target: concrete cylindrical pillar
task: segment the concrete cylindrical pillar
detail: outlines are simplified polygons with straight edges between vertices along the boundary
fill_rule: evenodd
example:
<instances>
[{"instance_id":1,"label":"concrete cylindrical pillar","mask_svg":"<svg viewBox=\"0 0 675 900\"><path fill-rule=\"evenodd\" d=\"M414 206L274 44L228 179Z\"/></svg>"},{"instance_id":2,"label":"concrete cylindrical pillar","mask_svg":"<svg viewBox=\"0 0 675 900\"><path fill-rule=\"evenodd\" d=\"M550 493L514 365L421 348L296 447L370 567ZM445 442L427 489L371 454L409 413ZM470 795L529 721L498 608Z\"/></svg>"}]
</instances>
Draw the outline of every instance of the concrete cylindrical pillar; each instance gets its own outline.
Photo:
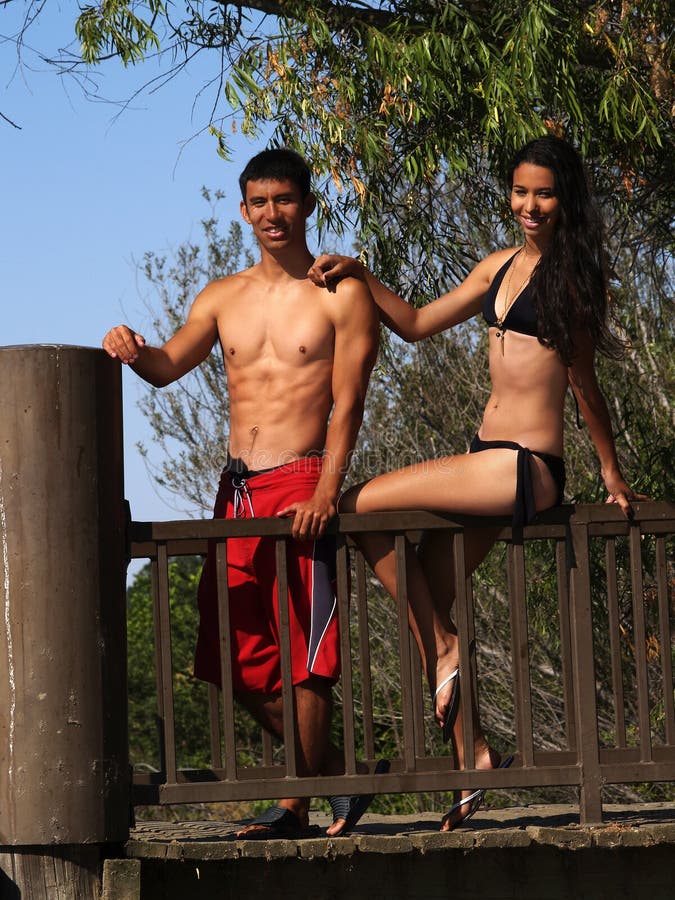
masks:
<instances>
[{"instance_id":1,"label":"concrete cylindrical pillar","mask_svg":"<svg viewBox=\"0 0 675 900\"><path fill-rule=\"evenodd\" d=\"M130 793L127 730L125 591L126 518L123 491L121 368L100 349L52 345L0 347L0 758L0 846L75 844L124 840L128 835Z\"/></svg>"}]
</instances>

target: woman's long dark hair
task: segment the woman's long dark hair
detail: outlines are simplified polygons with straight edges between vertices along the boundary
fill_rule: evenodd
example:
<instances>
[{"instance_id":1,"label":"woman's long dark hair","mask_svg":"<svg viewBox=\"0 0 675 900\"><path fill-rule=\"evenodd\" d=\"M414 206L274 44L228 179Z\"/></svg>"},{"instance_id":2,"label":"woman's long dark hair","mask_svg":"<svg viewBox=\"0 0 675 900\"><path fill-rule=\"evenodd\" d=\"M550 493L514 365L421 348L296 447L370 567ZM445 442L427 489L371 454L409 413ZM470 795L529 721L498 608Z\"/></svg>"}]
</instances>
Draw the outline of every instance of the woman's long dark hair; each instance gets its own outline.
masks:
<instances>
[{"instance_id":1,"label":"woman's long dark hair","mask_svg":"<svg viewBox=\"0 0 675 900\"><path fill-rule=\"evenodd\" d=\"M530 294L537 314L538 336L541 343L556 350L566 365L570 365L575 355L574 334L581 332L591 335L596 350L614 359L621 355L625 344L607 328L607 288L603 254L603 226L597 205L590 191L582 162L574 148L564 140L550 136L528 142L513 158L507 174L509 188L512 188L514 171L520 164L527 163L551 169L554 179L554 192L560 204L559 218L550 244L540 258L530 283Z\"/></svg>"}]
</instances>

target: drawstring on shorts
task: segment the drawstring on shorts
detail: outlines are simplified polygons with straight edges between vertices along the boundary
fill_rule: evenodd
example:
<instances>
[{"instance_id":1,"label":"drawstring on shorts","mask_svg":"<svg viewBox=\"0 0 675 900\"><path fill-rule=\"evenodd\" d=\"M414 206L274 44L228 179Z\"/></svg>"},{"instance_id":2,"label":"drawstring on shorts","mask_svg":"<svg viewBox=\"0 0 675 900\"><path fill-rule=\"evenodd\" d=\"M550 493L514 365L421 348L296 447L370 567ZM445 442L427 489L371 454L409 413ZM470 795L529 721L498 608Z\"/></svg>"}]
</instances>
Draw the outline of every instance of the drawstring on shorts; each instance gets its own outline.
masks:
<instances>
[{"instance_id":1,"label":"drawstring on shorts","mask_svg":"<svg viewBox=\"0 0 675 900\"><path fill-rule=\"evenodd\" d=\"M246 502L248 505L248 513L251 518L255 518L255 514L253 506L251 493L247 483L247 479L240 473L231 473L231 482L234 489L234 493L233 508L234 518L247 518Z\"/></svg>"}]
</instances>

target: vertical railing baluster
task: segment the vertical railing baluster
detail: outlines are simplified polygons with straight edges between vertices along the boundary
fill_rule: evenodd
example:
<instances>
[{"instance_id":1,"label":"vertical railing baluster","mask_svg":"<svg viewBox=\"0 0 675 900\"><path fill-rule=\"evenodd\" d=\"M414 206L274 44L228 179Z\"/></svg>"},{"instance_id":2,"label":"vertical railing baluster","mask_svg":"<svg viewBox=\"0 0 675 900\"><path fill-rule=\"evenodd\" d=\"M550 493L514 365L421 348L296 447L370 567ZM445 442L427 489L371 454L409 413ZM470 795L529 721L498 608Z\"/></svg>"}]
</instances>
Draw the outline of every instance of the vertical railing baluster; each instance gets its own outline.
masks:
<instances>
[{"instance_id":1,"label":"vertical railing baluster","mask_svg":"<svg viewBox=\"0 0 675 900\"><path fill-rule=\"evenodd\" d=\"M297 759L295 739L295 707L292 674L290 639L286 538L277 536L275 543L275 557L278 589L279 627L281 647L282 700L283 708L283 722L286 774L290 778L297 778Z\"/></svg>"},{"instance_id":2,"label":"vertical railing baluster","mask_svg":"<svg viewBox=\"0 0 675 900\"><path fill-rule=\"evenodd\" d=\"M410 773L416 769L413 717L412 686L412 680L410 650L408 638L408 593L406 559L407 541L405 535L396 534L395 543L399 652L401 663L401 707L402 711L403 751L405 770Z\"/></svg>"},{"instance_id":3,"label":"vertical railing baluster","mask_svg":"<svg viewBox=\"0 0 675 900\"><path fill-rule=\"evenodd\" d=\"M172 784L176 783L176 756L173 693L173 679L171 637L171 623L167 548L165 543L158 543L157 548L159 621L161 658L161 688L163 708L164 738L167 783Z\"/></svg>"},{"instance_id":4,"label":"vertical railing baluster","mask_svg":"<svg viewBox=\"0 0 675 900\"><path fill-rule=\"evenodd\" d=\"M614 711L615 735L615 746L621 748L626 748L625 705L621 651L620 615L619 608L616 563L616 545L614 539L607 539L605 547L605 559L607 586L607 599L612 688Z\"/></svg>"},{"instance_id":5,"label":"vertical railing baluster","mask_svg":"<svg viewBox=\"0 0 675 900\"><path fill-rule=\"evenodd\" d=\"M566 541L556 541L555 545L558 594L558 607L559 611L562 678L565 727L565 733L568 750L576 750L576 733L574 711L574 690L573 686L570 629L570 617L569 596L567 579L568 563Z\"/></svg>"},{"instance_id":6,"label":"vertical railing baluster","mask_svg":"<svg viewBox=\"0 0 675 900\"><path fill-rule=\"evenodd\" d=\"M219 769L223 768L223 759L221 745L219 694L218 688L214 684L208 683L209 730L210 756L212 768Z\"/></svg>"},{"instance_id":7,"label":"vertical railing baluster","mask_svg":"<svg viewBox=\"0 0 675 900\"><path fill-rule=\"evenodd\" d=\"M658 595L659 623L660 652L664 705L665 727L665 738L666 744L672 747L675 743L675 715L673 689L673 672L671 652L671 638L670 620L671 612L668 593L668 573L666 553L666 538L657 536L655 549L656 561L656 576Z\"/></svg>"},{"instance_id":8,"label":"vertical railing baluster","mask_svg":"<svg viewBox=\"0 0 675 900\"><path fill-rule=\"evenodd\" d=\"M468 581L466 576L464 531L456 531L450 535L455 581L455 611L459 645L460 669L460 689L461 707L464 759L464 768L469 769L475 768L475 755L473 737L473 713L471 699L472 683L473 679L470 648L473 632L473 622L470 613L467 587Z\"/></svg>"},{"instance_id":9,"label":"vertical railing baluster","mask_svg":"<svg viewBox=\"0 0 675 900\"><path fill-rule=\"evenodd\" d=\"M220 659L224 758L226 780L236 780L237 774L235 723L234 710L234 695L232 673L232 659L229 593L227 565L227 540L219 540L216 544L215 554Z\"/></svg>"},{"instance_id":10,"label":"vertical railing baluster","mask_svg":"<svg viewBox=\"0 0 675 900\"><path fill-rule=\"evenodd\" d=\"M465 592L466 618L467 622L466 629L466 651L468 654L468 664L466 668L470 676L472 693L475 700L477 713L480 721L480 693L478 685L477 656L475 642L475 618L473 584L472 576L465 573L466 577L464 578Z\"/></svg>"},{"instance_id":11,"label":"vertical railing baluster","mask_svg":"<svg viewBox=\"0 0 675 900\"><path fill-rule=\"evenodd\" d=\"M356 774L355 736L354 729L354 702L351 657L349 606L349 561L345 536L338 535L336 560L337 566L337 599L340 642L343 707L343 732L345 767L345 774L349 775Z\"/></svg>"},{"instance_id":12,"label":"vertical railing baluster","mask_svg":"<svg viewBox=\"0 0 675 900\"><path fill-rule=\"evenodd\" d=\"M155 673L159 751L159 768L166 780L166 765L163 680L163 658L161 628L160 605L159 569L156 555L150 562L153 615L154 639Z\"/></svg>"},{"instance_id":13,"label":"vertical railing baluster","mask_svg":"<svg viewBox=\"0 0 675 900\"><path fill-rule=\"evenodd\" d=\"M261 732L262 746L262 761L264 766L271 766L273 763L273 741L271 735L263 728Z\"/></svg>"},{"instance_id":14,"label":"vertical railing baluster","mask_svg":"<svg viewBox=\"0 0 675 900\"><path fill-rule=\"evenodd\" d=\"M634 635L638 712L638 723L640 735L640 756L642 761L652 761L651 727L649 713L649 692L646 647L646 635L642 567L641 536L639 526L632 525L629 534Z\"/></svg>"},{"instance_id":15,"label":"vertical railing baluster","mask_svg":"<svg viewBox=\"0 0 675 900\"><path fill-rule=\"evenodd\" d=\"M523 767L534 766L534 758L529 654L524 555L523 544L509 543L507 551L508 581L511 616L512 667L513 665L516 736L516 742L521 754Z\"/></svg>"},{"instance_id":16,"label":"vertical railing baluster","mask_svg":"<svg viewBox=\"0 0 675 900\"><path fill-rule=\"evenodd\" d=\"M415 751L416 757L421 758L425 756L425 744L426 736L425 721L426 709L423 692L423 683L426 687L426 679L422 672L421 659L417 645L413 635L409 632L408 639L411 664L411 676L413 711L413 730L415 738Z\"/></svg>"},{"instance_id":17,"label":"vertical railing baluster","mask_svg":"<svg viewBox=\"0 0 675 900\"><path fill-rule=\"evenodd\" d=\"M569 524L574 558L574 566L571 571L570 586L572 654L573 658L573 678L575 689L575 708L577 725L580 796L580 819L582 824L602 823L602 781L599 757L598 724L594 656L592 608L590 578L590 568L587 524L573 515Z\"/></svg>"},{"instance_id":18,"label":"vertical railing baluster","mask_svg":"<svg viewBox=\"0 0 675 900\"><path fill-rule=\"evenodd\" d=\"M364 753L367 759L373 760L375 756L372 681L370 657L369 629L367 595L365 561L361 552L356 552L355 557L356 583L356 600L358 623L359 647L359 658L361 678L364 742Z\"/></svg>"}]
</instances>

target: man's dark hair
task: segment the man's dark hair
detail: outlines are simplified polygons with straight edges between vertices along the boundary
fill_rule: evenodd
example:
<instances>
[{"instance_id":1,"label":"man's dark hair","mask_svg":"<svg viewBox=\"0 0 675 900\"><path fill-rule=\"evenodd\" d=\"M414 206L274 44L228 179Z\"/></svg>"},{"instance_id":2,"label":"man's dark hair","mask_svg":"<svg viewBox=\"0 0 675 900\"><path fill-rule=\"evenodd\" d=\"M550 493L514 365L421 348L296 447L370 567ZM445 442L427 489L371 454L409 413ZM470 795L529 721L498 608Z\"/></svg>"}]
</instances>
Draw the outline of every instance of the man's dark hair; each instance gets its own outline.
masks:
<instances>
[{"instance_id":1,"label":"man's dark hair","mask_svg":"<svg viewBox=\"0 0 675 900\"><path fill-rule=\"evenodd\" d=\"M266 180L282 181L289 180L296 184L299 188L303 199L310 193L310 171L305 159L293 150L282 148L276 148L263 151L252 158L247 164L239 178L239 183L243 200L246 201L246 188L249 181Z\"/></svg>"}]
</instances>

